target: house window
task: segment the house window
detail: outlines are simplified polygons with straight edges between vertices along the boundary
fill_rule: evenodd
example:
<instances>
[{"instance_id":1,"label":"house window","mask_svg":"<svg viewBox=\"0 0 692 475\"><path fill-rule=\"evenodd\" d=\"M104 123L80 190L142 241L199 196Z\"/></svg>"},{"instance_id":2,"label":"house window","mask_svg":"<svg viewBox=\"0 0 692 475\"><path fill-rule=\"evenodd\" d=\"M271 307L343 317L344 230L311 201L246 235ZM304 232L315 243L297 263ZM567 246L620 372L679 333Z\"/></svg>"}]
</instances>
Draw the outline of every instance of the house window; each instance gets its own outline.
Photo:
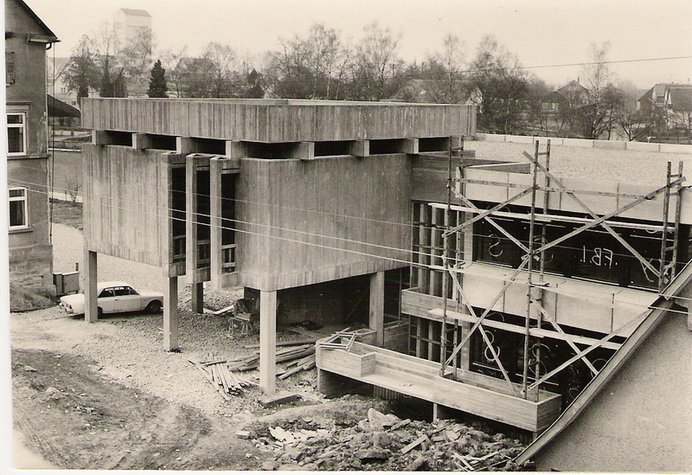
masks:
<instances>
[{"instance_id":1,"label":"house window","mask_svg":"<svg viewBox=\"0 0 692 475\"><path fill-rule=\"evenodd\" d=\"M7 113L8 154L10 156L26 155L26 113Z\"/></svg>"},{"instance_id":2,"label":"house window","mask_svg":"<svg viewBox=\"0 0 692 475\"><path fill-rule=\"evenodd\" d=\"M9 188L9 229L20 229L28 227L27 189L23 187Z\"/></svg>"}]
</instances>

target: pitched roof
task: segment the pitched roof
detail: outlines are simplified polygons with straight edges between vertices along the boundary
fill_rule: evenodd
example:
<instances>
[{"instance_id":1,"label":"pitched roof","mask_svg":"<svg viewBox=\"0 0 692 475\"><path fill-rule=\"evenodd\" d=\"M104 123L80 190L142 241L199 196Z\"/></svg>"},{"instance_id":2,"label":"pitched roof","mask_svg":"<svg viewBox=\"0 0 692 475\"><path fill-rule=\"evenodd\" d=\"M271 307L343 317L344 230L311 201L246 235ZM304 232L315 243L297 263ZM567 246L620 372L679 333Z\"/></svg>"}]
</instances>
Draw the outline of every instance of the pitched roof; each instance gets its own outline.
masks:
<instances>
[{"instance_id":1,"label":"pitched roof","mask_svg":"<svg viewBox=\"0 0 692 475\"><path fill-rule=\"evenodd\" d=\"M147 17L151 17L151 16L146 10L136 9L122 8L119 10L123 12L127 15L140 16Z\"/></svg>"},{"instance_id":2,"label":"pitched roof","mask_svg":"<svg viewBox=\"0 0 692 475\"><path fill-rule=\"evenodd\" d=\"M50 42L58 42L60 41L57 37L36 13L29 7L27 3L22 0L15 0L20 7L33 19L44 32L52 41Z\"/></svg>"},{"instance_id":3,"label":"pitched roof","mask_svg":"<svg viewBox=\"0 0 692 475\"><path fill-rule=\"evenodd\" d=\"M670 86L670 103L674 111L692 112L692 85L688 85L684 86Z\"/></svg>"},{"instance_id":4,"label":"pitched roof","mask_svg":"<svg viewBox=\"0 0 692 475\"><path fill-rule=\"evenodd\" d=\"M48 113L49 117L80 117L81 113L78 109L54 97L47 93L47 97Z\"/></svg>"}]
</instances>

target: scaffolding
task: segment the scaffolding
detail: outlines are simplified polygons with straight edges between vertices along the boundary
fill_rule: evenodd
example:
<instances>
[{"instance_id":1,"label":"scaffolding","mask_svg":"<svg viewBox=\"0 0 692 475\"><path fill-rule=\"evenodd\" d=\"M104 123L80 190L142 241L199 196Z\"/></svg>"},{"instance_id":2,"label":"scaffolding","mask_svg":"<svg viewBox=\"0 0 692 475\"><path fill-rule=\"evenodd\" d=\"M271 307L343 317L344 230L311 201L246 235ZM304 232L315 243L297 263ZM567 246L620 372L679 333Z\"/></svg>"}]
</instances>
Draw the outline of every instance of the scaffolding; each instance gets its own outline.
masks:
<instances>
[{"instance_id":1,"label":"scaffolding","mask_svg":"<svg viewBox=\"0 0 692 475\"><path fill-rule=\"evenodd\" d=\"M682 193L684 179L682 162L679 163L677 173L672 174L671 163L667 163L666 184L644 195L627 194L615 192L571 189L550 171L550 139L541 152L539 141L535 141L533 154L524 151L523 156L530 168L531 182L529 186L512 183L470 179L466 177L463 150L463 137L459 148L454 148L450 136L447 173L447 199L444 209L444 231L442 235L442 298L440 342L440 376L457 379L457 355L477 332L481 337L510 391L518 397L538 401L540 386L577 361L582 361L594 378L599 372L598 365L588 357L598 347L609 347L610 341L627 327L640 321L645 312L601 338L588 344L565 331L544 303L545 292L556 291L548 286L545 281L547 251L590 229L601 228L611 236L641 264L642 269L655 277L659 293L675 277L677 270ZM522 251L521 261L480 314L471 304L464 291L463 278L470 261L467 249L461 247L463 233L481 220L485 221ZM526 312L523 329L523 361L520 391L510 377L484 325L486 318L511 286L518 282L519 275L526 275ZM652 232L661 232L660 265L656 266L636 249L617 231L616 226ZM504 214L501 210L530 195L530 209L524 219L528 218L528 239L525 243L493 218ZM467 185L471 183L520 189L510 197L487 209L480 208L466 196ZM566 343L574 354L551 371L544 370L541 363L542 339L545 334L544 328L552 329L550 333ZM660 225L633 222L621 223L610 221L642 203L655 199L663 194L663 214ZM581 199L583 195L628 197L633 200L611 212L599 215ZM583 218L550 213L550 192L558 192L570 198L589 217ZM578 222L577 228L552 240L548 239L547 225L549 221ZM459 315L460 308L466 310L465 321L474 323L460 339L458 317L450 325L450 314ZM452 206L452 188L463 206ZM452 162L456 155L460 160L454 180ZM453 332L452 349L447 349L448 333ZM676 196L672 220L670 216L671 197ZM432 246L430 267L434 267L434 246ZM453 241L454 256L450 255L449 244ZM460 210L464 212L462 221L458 219ZM539 342L531 346L532 339ZM456 219L450 219L454 211ZM453 305L457 311L449 310ZM578 343L587 348L580 349ZM504 213L509 216L517 213Z\"/></svg>"}]
</instances>

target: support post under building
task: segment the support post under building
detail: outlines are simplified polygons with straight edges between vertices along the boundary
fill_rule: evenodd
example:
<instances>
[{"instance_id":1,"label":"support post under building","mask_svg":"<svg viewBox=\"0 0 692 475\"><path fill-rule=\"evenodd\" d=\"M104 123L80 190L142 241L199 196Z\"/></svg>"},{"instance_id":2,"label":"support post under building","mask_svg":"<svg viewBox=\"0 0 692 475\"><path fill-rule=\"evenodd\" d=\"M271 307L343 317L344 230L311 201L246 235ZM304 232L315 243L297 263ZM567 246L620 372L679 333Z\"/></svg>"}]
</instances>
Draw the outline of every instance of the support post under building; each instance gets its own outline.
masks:
<instances>
[{"instance_id":1,"label":"support post under building","mask_svg":"<svg viewBox=\"0 0 692 475\"><path fill-rule=\"evenodd\" d=\"M212 288L217 290L222 288L223 267L222 240L222 227L224 224L222 218L222 174L223 170L222 163L218 157L212 157L209 161L210 183L210 276Z\"/></svg>"},{"instance_id":2,"label":"support post under building","mask_svg":"<svg viewBox=\"0 0 692 475\"><path fill-rule=\"evenodd\" d=\"M203 282L197 282L195 276L199 260L198 229L198 223L200 219L198 212L198 188L197 169L199 158L192 155L186 158L186 273L191 283L191 311L198 313L203 313Z\"/></svg>"},{"instance_id":3,"label":"support post under building","mask_svg":"<svg viewBox=\"0 0 692 475\"><path fill-rule=\"evenodd\" d=\"M163 325L164 347L165 351L173 351L178 349L178 276L174 277L168 277L164 292L163 313Z\"/></svg>"},{"instance_id":4,"label":"support post under building","mask_svg":"<svg viewBox=\"0 0 692 475\"><path fill-rule=\"evenodd\" d=\"M85 248L83 269L84 273L84 290L83 288L85 299L85 321L89 323L94 323L98 320L97 287L97 253L89 250Z\"/></svg>"},{"instance_id":5,"label":"support post under building","mask_svg":"<svg viewBox=\"0 0 692 475\"><path fill-rule=\"evenodd\" d=\"M385 277L384 272L378 272L370 275L370 288L369 311L369 327L376 331L376 346L384 346L384 287Z\"/></svg>"},{"instance_id":6,"label":"support post under building","mask_svg":"<svg viewBox=\"0 0 692 475\"><path fill-rule=\"evenodd\" d=\"M260 387L265 393L270 394L274 393L276 389L276 323L277 291L261 291L260 302Z\"/></svg>"}]
</instances>

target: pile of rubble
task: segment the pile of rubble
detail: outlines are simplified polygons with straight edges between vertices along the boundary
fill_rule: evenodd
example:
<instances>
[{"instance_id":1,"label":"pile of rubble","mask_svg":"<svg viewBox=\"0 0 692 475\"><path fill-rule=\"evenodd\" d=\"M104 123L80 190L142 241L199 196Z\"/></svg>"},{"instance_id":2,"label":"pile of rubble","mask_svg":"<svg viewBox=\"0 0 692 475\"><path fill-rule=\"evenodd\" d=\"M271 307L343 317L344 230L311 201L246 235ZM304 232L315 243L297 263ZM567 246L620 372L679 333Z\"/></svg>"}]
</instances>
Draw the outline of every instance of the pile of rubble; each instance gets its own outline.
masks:
<instances>
[{"instance_id":1,"label":"pile of rubble","mask_svg":"<svg viewBox=\"0 0 692 475\"><path fill-rule=\"evenodd\" d=\"M306 417L247 432L246 437L253 439L258 449L275 452L275 460L262 467L266 470L354 470L407 471L458 470L463 471L518 470L511 460L524 448L519 441L511 439L500 433L491 435L466 425L449 420L441 420L435 423L408 419L402 420L391 414L386 415L374 409L369 409L367 418L356 423Z\"/></svg>"}]
</instances>

